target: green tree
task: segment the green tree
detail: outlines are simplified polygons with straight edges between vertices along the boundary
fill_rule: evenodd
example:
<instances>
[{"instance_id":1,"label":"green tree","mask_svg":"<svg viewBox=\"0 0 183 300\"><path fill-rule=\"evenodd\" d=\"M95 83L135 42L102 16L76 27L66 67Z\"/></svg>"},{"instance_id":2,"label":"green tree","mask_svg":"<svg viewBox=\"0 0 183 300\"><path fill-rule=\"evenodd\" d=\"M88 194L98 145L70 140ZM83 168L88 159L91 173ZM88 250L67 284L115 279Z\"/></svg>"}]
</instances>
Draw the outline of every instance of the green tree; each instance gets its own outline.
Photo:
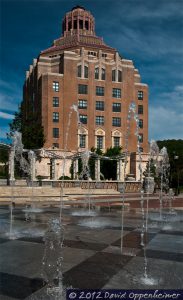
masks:
<instances>
[{"instance_id":1,"label":"green tree","mask_svg":"<svg viewBox=\"0 0 183 300\"><path fill-rule=\"evenodd\" d=\"M42 148L45 142L44 133L42 125L40 123L40 118L33 113L34 112L29 112L29 113L26 119L24 118L23 109L23 105L20 105L18 111L19 112L15 112L15 116L11 123L9 124L10 128L10 132L8 135L9 138L12 138L16 130L17 131L22 133L22 142L25 148L30 149Z\"/></svg>"},{"instance_id":2,"label":"green tree","mask_svg":"<svg viewBox=\"0 0 183 300\"><path fill-rule=\"evenodd\" d=\"M0 168L0 177L3 178L7 178L8 176L8 163L9 155L9 151L8 147L4 146L3 145L0 149L0 162L5 165L1 165Z\"/></svg>"}]
</instances>

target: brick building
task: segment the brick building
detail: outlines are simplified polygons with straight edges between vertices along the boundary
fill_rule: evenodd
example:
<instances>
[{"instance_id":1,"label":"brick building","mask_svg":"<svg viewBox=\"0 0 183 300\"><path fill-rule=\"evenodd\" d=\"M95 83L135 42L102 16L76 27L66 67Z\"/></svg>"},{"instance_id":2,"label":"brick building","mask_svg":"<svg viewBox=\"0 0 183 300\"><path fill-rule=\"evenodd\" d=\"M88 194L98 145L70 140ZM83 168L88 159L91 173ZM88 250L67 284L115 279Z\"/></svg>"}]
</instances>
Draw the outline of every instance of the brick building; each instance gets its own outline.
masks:
<instances>
[{"instance_id":1,"label":"brick building","mask_svg":"<svg viewBox=\"0 0 183 300\"><path fill-rule=\"evenodd\" d=\"M43 125L45 137L45 148L55 148L64 149L66 144L66 132L68 132L67 151L73 151L89 149L92 147L99 148L103 151L112 146L123 146L124 142L129 104L134 101L136 104L140 121L139 126L141 147L143 152L148 152L148 86L142 82L138 70L134 67L133 62L124 58L119 54L117 50L105 44L102 38L95 35L95 20L91 13L78 5L65 15L62 24L62 36L54 41L52 46L39 54L38 58L33 60L33 64L26 73L26 78L24 86L24 97L23 101L24 117L26 119L30 111L36 115L39 123ZM128 144L130 152L137 152L137 138L134 134L136 123L133 121L131 125L131 131ZM70 120L70 125L68 130L69 116L73 104L77 105L78 109L78 114L73 110Z\"/></svg>"}]
</instances>

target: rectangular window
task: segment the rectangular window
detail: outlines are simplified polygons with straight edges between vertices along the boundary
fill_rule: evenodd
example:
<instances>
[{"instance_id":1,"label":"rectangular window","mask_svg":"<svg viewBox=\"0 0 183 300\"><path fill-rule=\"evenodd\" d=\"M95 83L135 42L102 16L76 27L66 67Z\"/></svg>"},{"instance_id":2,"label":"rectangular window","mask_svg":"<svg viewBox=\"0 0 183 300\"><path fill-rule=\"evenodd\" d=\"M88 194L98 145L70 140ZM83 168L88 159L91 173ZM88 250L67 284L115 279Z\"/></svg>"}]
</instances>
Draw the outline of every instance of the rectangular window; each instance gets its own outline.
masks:
<instances>
[{"instance_id":1,"label":"rectangular window","mask_svg":"<svg viewBox=\"0 0 183 300\"><path fill-rule=\"evenodd\" d=\"M86 148L86 135L81 135L79 136L80 140L80 148Z\"/></svg>"},{"instance_id":2,"label":"rectangular window","mask_svg":"<svg viewBox=\"0 0 183 300\"><path fill-rule=\"evenodd\" d=\"M117 88L113 88L112 95L112 97L117 98L121 98L121 89Z\"/></svg>"},{"instance_id":3,"label":"rectangular window","mask_svg":"<svg viewBox=\"0 0 183 300\"><path fill-rule=\"evenodd\" d=\"M85 29L88 30L89 26L89 25L88 21L85 21Z\"/></svg>"},{"instance_id":4,"label":"rectangular window","mask_svg":"<svg viewBox=\"0 0 183 300\"><path fill-rule=\"evenodd\" d=\"M59 144L57 143L53 143L53 148L59 148Z\"/></svg>"},{"instance_id":5,"label":"rectangular window","mask_svg":"<svg viewBox=\"0 0 183 300\"><path fill-rule=\"evenodd\" d=\"M97 79L98 81L99 77L99 68L97 68L99 67L95 68L95 79Z\"/></svg>"},{"instance_id":6,"label":"rectangular window","mask_svg":"<svg viewBox=\"0 0 183 300\"><path fill-rule=\"evenodd\" d=\"M53 138L59 138L59 128L53 128Z\"/></svg>"},{"instance_id":7,"label":"rectangular window","mask_svg":"<svg viewBox=\"0 0 183 300\"><path fill-rule=\"evenodd\" d=\"M138 141L141 143L143 143L143 134L139 134L138 137Z\"/></svg>"},{"instance_id":8,"label":"rectangular window","mask_svg":"<svg viewBox=\"0 0 183 300\"><path fill-rule=\"evenodd\" d=\"M117 117L113 117L112 120L112 126L119 127L121 127L121 118Z\"/></svg>"},{"instance_id":9,"label":"rectangular window","mask_svg":"<svg viewBox=\"0 0 183 300\"><path fill-rule=\"evenodd\" d=\"M121 112L121 103L113 103L112 106L112 111L115 112Z\"/></svg>"},{"instance_id":10,"label":"rectangular window","mask_svg":"<svg viewBox=\"0 0 183 300\"><path fill-rule=\"evenodd\" d=\"M143 119L139 119L139 128L143 128Z\"/></svg>"},{"instance_id":11,"label":"rectangular window","mask_svg":"<svg viewBox=\"0 0 183 300\"><path fill-rule=\"evenodd\" d=\"M59 82L55 82L54 80L53 85L53 91L58 92L59 92Z\"/></svg>"},{"instance_id":12,"label":"rectangular window","mask_svg":"<svg viewBox=\"0 0 183 300\"><path fill-rule=\"evenodd\" d=\"M79 29L83 29L83 20L79 20Z\"/></svg>"},{"instance_id":13,"label":"rectangular window","mask_svg":"<svg viewBox=\"0 0 183 300\"><path fill-rule=\"evenodd\" d=\"M143 100L143 91L138 91L138 100Z\"/></svg>"},{"instance_id":14,"label":"rectangular window","mask_svg":"<svg viewBox=\"0 0 183 300\"><path fill-rule=\"evenodd\" d=\"M82 73L81 75L82 71L81 65L80 64L77 68L77 77L78 77L82 78L81 77Z\"/></svg>"},{"instance_id":15,"label":"rectangular window","mask_svg":"<svg viewBox=\"0 0 183 300\"><path fill-rule=\"evenodd\" d=\"M120 145L120 137L114 137L114 147L119 147Z\"/></svg>"},{"instance_id":16,"label":"rectangular window","mask_svg":"<svg viewBox=\"0 0 183 300\"><path fill-rule=\"evenodd\" d=\"M103 136L97 136L97 148L99 149L103 149Z\"/></svg>"},{"instance_id":17,"label":"rectangular window","mask_svg":"<svg viewBox=\"0 0 183 300\"><path fill-rule=\"evenodd\" d=\"M107 58L107 54L106 53L102 53L102 57L105 58Z\"/></svg>"},{"instance_id":18,"label":"rectangular window","mask_svg":"<svg viewBox=\"0 0 183 300\"><path fill-rule=\"evenodd\" d=\"M104 87L96 86L96 95L99 96L104 96Z\"/></svg>"},{"instance_id":19,"label":"rectangular window","mask_svg":"<svg viewBox=\"0 0 183 300\"><path fill-rule=\"evenodd\" d=\"M139 149L140 152L143 152L143 148L141 146Z\"/></svg>"},{"instance_id":20,"label":"rectangular window","mask_svg":"<svg viewBox=\"0 0 183 300\"><path fill-rule=\"evenodd\" d=\"M74 20L74 29L77 29L77 20Z\"/></svg>"},{"instance_id":21,"label":"rectangular window","mask_svg":"<svg viewBox=\"0 0 183 300\"><path fill-rule=\"evenodd\" d=\"M143 114L143 105L138 105L138 114Z\"/></svg>"},{"instance_id":22,"label":"rectangular window","mask_svg":"<svg viewBox=\"0 0 183 300\"><path fill-rule=\"evenodd\" d=\"M104 111L104 101L96 101L96 110Z\"/></svg>"},{"instance_id":23,"label":"rectangular window","mask_svg":"<svg viewBox=\"0 0 183 300\"><path fill-rule=\"evenodd\" d=\"M88 55L97 56L97 53L92 51L88 51Z\"/></svg>"},{"instance_id":24,"label":"rectangular window","mask_svg":"<svg viewBox=\"0 0 183 300\"><path fill-rule=\"evenodd\" d=\"M84 66L84 78L88 78L88 66Z\"/></svg>"},{"instance_id":25,"label":"rectangular window","mask_svg":"<svg viewBox=\"0 0 183 300\"><path fill-rule=\"evenodd\" d=\"M53 112L53 122L59 122L59 113L57 112Z\"/></svg>"},{"instance_id":26,"label":"rectangular window","mask_svg":"<svg viewBox=\"0 0 183 300\"><path fill-rule=\"evenodd\" d=\"M87 109L87 100L78 100L78 108L81 109Z\"/></svg>"},{"instance_id":27,"label":"rectangular window","mask_svg":"<svg viewBox=\"0 0 183 300\"><path fill-rule=\"evenodd\" d=\"M78 94L88 94L88 86L87 85L79 84L78 87Z\"/></svg>"},{"instance_id":28,"label":"rectangular window","mask_svg":"<svg viewBox=\"0 0 183 300\"><path fill-rule=\"evenodd\" d=\"M104 116L96 116L96 125L104 125Z\"/></svg>"},{"instance_id":29,"label":"rectangular window","mask_svg":"<svg viewBox=\"0 0 183 300\"><path fill-rule=\"evenodd\" d=\"M102 68L101 79L101 80L105 80L105 70L106 69Z\"/></svg>"},{"instance_id":30,"label":"rectangular window","mask_svg":"<svg viewBox=\"0 0 183 300\"><path fill-rule=\"evenodd\" d=\"M57 97L53 97L53 107L59 107L59 98Z\"/></svg>"},{"instance_id":31,"label":"rectangular window","mask_svg":"<svg viewBox=\"0 0 183 300\"><path fill-rule=\"evenodd\" d=\"M80 115L80 122L84 124L87 124L87 115Z\"/></svg>"},{"instance_id":32,"label":"rectangular window","mask_svg":"<svg viewBox=\"0 0 183 300\"><path fill-rule=\"evenodd\" d=\"M114 81L116 81L115 75L116 77L116 70L112 70L112 81L116 82Z\"/></svg>"},{"instance_id":33,"label":"rectangular window","mask_svg":"<svg viewBox=\"0 0 183 300\"><path fill-rule=\"evenodd\" d=\"M118 70L118 82L122 82L122 71Z\"/></svg>"}]
</instances>

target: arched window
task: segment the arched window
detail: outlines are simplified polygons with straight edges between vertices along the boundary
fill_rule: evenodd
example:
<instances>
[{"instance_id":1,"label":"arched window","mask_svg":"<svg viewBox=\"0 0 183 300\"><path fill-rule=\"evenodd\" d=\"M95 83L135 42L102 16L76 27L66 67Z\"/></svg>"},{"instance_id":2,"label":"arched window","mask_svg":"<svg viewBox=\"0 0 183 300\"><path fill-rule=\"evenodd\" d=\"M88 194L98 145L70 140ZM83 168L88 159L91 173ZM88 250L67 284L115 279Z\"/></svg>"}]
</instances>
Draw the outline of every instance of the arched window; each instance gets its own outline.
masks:
<instances>
[{"instance_id":1,"label":"arched window","mask_svg":"<svg viewBox=\"0 0 183 300\"><path fill-rule=\"evenodd\" d=\"M77 68L77 77L81 77L81 66L80 64Z\"/></svg>"},{"instance_id":2,"label":"arched window","mask_svg":"<svg viewBox=\"0 0 183 300\"><path fill-rule=\"evenodd\" d=\"M105 80L105 70L106 69L102 68L101 79L101 80Z\"/></svg>"},{"instance_id":3,"label":"arched window","mask_svg":"<svg viewBox=\"0 0 183 300\"><path fill-rule=\"evenodd\" d=\"M88 78L88 66L84 66L84 78Z\"/></svg>"},{"instance_id":4,"label":"arched window","mask_svg":"<svg viewBox=\"0 0 183 300\"><path fill-rule=\"evenodd\" d=\"M95 68L95 79L99 79L99 68L97 68L99 67Z\"/></svg>"}]
</instances>

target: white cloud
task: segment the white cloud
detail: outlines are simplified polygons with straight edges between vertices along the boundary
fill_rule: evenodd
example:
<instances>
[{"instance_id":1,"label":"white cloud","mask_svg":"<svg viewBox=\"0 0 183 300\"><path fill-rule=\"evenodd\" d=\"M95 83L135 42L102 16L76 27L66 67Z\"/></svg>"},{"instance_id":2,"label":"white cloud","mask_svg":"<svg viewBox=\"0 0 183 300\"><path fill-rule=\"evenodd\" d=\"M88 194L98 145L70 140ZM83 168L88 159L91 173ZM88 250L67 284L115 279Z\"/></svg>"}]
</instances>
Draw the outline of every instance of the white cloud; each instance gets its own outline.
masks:
<instances>
[{"instance_id":1,"label":"white cloud","mask_svg":"<svg viewBox=\"0 0 183 300\"><path fill-rule=\"evenodd\" d=\"M149 132L150 138L161 139L183 139L183 85L176 85L172 91L164 93L160 93L157 100L154 104L149 106ZM157 102L160 103L161 104L157 104Z\"/></svg>"},{"instance_id":2,"label":"white cloud","mask_svg":"<svg viewBox=\"0 0 183 300\"><path fill-rule=\"evenodd\" d=\"M176 111L183 111L183 85L176 85L173 90L169 92L164 92L159 94L158 99L160 103L164 103L165 106L171 108L171 110Z\"/></svg>"},{"instance_id":3,"label":"white cloud","mask_svg":"<svg viewBox=\"0 0 183 300\"><path fill-rule=\"evenodd\" d=\"M18 109L18 105L21 101L22 97L22 93L19 86L15 83L10 83L3 80L0 80L0 86L1 90L0 95L0 110L16 111Z\"/></svg>"},{"instance_id":4,"label":"white cloud","mask_svg":"<svg viewBox=\"0 0 183 300\"><path fill-rule=\"evenodd\" d=\"M0 93L0 108L1 110L16 111L18 108L18 100L17 100L12 96L10 96L4 93Z\"/></svg>"},{"instance_id":5,"label":"white cloud","mask_svg":"<svg viewBox=\"0 0 183 300\"><path fill-rule=\"evenodd\" d=\"M10 120L14 118L14 115L8 113L0 112L0 118L7 119L9 119Z\"/></svg>"},{"instance_id":6,"label":"white cloud","mask_svg":"<svg viewBox=\"0 0 183 300\"><path fill-rule=\"evenodd\" d=\"M149 140L152 139L157 139L183 139L183 113L180 109L180 111L176 111L169 107L156 106L154 107L150 107L149 110Z\"/></svg>"}]
</instances>

